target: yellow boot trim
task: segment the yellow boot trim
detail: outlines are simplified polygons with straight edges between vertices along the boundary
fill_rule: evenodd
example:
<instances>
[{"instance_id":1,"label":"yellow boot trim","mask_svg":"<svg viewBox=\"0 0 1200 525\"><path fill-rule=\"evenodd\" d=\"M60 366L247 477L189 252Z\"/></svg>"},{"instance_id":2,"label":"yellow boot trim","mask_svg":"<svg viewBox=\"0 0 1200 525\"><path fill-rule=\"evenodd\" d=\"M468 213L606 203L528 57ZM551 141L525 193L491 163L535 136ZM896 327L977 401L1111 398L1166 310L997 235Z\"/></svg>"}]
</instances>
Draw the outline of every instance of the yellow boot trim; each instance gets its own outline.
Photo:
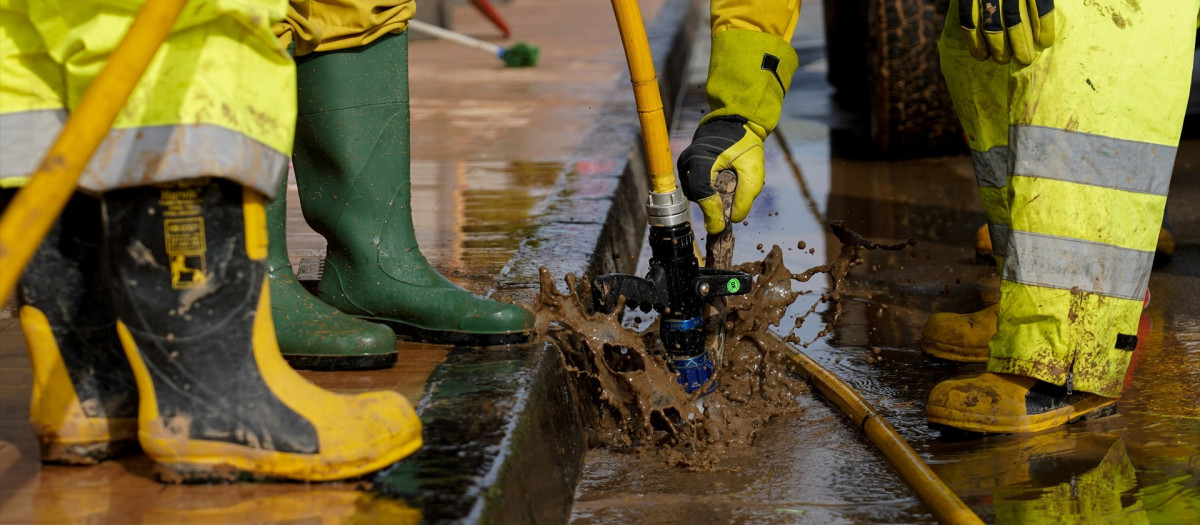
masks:
<instances>
[{"instance_id":1,"label":"yellow boot trim","mask_svg":"<svg viewBox=\"0 0 1200 525\"><path fill-rule=\"evenodd\" d=\"M30 422L42 448L42 460L58 462L86 464L95 463L98 457L108 456L115 443L135 440L137 421L131 418L96 418L87 416L82 407L45 314L31 305L21 306L19 316L32 366L33 382L30 410Z\"/></svg>"},{"instance_id":2,"label":"yellow boot trim","mask_svg":"<svg viewBox=\"0 0 1200 525\"><path fill-rule=\"evenodd\" d=\"M997 317L999 305L994 304L982 310L971 314L939 313L932 315L924 326L921 343L923 352L935 357L952 361L979 363L987 362L989 357L988 343L997 330Z\"/></svg>"},{"instance_id":3,"label":"yellow boot trim","mask_svg":"<svg viewBox=\"0 0 1200 525\"><path fill-rule=\"evenodd\" d=\"M264 260L268 253L268 241L265 210L262 194L248 187L243 187L243 217L246 240L246 249L248 257L253 260ZM284 193L275 197L286 199L286 184Z\"/></svg>"},{"instance_id":4,"label":"yellow boot trim","mask_svg":"<svg viewBox=\"0 0 1200 525\"><path fill-rule=\"evenodd\" d=\"M235 478L239 472L255 477L282 478L310 481L330 481L356 477L385 468L414 452L421 446L420 421L408 401L398 393L386 391L349 395L336 394L318 387L302 377L287 365L279 352L271 320L267 279L264 278L253 329L253 341L256 364L269 389L289 408L309 421L317 431L320 452L313 454L289 453L253 448L232 443L192 439L187 436L188 421L164 420L158 413L153 382L129 330L123 322L118 322L119 335L133 368L141 396L139 415L139 437L143 450L159 464L160 472L167 481L185 481L195 477L206 479L213 477Z\"/></svg>"},{"instance_id":5,"label":"yellow boot trim","mask_svg":"<svg viewBox=\"0 0 1200 525\"><path fill-rule=\"evenodd\" d=\"M931 392L926 408L928 422L974 432L994 433L1037 432L1063 425L1090 415L1115 404L1117 399L1093 394L1077 402L1038 414L1027 414L1026 395L1037 380L1030 377L988 373L983 373L964 379L952 379L940 382Z\"/></svg>"}]
</instances>

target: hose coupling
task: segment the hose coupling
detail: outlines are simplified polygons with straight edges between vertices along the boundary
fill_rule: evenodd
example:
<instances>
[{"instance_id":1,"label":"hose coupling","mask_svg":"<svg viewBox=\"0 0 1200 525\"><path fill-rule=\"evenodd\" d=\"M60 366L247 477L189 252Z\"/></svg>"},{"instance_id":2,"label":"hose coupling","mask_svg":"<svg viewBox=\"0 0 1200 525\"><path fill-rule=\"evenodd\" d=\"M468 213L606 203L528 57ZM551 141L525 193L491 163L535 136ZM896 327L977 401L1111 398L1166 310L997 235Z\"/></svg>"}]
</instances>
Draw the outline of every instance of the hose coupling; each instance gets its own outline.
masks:
<instances>
[{"instance_id":1,"label":"hose coupling","mask_svg":"<svg viewBox=\"0 0 1200 525\"><path fill-rule=\"evenodd\" d=\"M650 225L668 227L689 222L689 204L680 187L669 193L658 193L650 192L646 206Z\"/></svg>"}]
</instances>

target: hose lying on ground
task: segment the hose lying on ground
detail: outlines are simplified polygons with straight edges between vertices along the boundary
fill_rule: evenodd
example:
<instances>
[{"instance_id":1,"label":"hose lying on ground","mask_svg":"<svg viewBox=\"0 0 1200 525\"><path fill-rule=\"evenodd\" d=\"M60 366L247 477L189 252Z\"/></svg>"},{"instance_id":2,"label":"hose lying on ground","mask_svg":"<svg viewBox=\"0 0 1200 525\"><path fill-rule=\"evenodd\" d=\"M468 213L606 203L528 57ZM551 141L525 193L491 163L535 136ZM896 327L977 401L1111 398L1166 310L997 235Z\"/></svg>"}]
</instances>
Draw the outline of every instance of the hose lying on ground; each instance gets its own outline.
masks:
<instances>
[{"instance_id":1,"label":"hose lying on ground","mask_svg":"<svg viewBox=\"0 0 1200 525\"><path fill-rule=\"evenodd\" d=\"M839 408L880 451L938 520L948 524L982 524L981 519L954 494L883 417L879 414L850 386L792 345L787 345L802 375ZM788 344L773 333L769 333L780 344Z\"/></svg>"}]
</instances>

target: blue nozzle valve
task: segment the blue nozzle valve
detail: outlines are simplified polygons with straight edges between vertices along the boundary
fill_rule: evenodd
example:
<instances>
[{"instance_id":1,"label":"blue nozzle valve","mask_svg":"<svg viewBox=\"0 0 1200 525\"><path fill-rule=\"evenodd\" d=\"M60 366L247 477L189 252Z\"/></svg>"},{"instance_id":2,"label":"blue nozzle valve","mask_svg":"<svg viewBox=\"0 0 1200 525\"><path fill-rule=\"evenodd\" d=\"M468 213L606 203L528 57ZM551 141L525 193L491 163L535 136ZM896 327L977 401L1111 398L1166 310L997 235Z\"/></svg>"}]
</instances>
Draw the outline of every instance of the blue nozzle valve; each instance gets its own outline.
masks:
<instances>
[{"instance_id":1,"label":"blue nozzle valve","mask_svg":"<svg viewBox=\"0 0 1200 525\"><path fill-rule=\"evenodd\" d=\"M618 304L645 312L655 309L660 315L659 336L671 367L679 376L678 382L690 393L698 389L714 375L714 365L704 346L705 330L702 320L702 305L718 297L745 294L751 290L751 275L740 272L699 267L694 251L694 235L689 222L667 226L657 224L652 220L649 236L651 252L650 269L645 278L621 274L608 274L595 277L591 283L592 302L597 311L610 312Z\"/></svg>"},{"instance_id":2,"label":"blue nozzle valve","mask_svg":"<svg viewBox=\"0 0 1200 525\"><path fill-rule=\"evenodd\" d=\"M693 357L681 359L672 359L669 366L677 375L677 382L683 386L686 392L690 394L703 386L712 376L714 372L714 363L705 352ZM711 393L716 387L715 380L709 386L705 394Z\"/></svg>"}]
</instances>

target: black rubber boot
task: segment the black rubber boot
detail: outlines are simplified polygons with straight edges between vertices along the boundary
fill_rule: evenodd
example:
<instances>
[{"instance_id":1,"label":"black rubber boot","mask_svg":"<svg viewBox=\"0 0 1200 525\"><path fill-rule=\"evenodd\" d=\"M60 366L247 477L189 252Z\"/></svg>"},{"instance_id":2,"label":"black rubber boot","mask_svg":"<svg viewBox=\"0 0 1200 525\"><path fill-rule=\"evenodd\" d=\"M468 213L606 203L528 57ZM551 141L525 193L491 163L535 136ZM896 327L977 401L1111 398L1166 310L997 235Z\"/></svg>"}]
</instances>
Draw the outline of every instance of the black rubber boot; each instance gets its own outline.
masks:
<instances>
[{"instance_id":1,"label":"black rubber boot","mask_svg":"<svg viewBox=\"0 0 1200 525\"><path fill-rule=\"evenodd\" d=\"M394 392L373 392L350 396L327 392L299 376L281 357L272 324L265 266L267 240L262 199L256 193L226 180L193 179L154 186L112 191L104 195L105 221L120 338L139 386L139 438L143 450L158 463L160 480L171 482L229 480L241 477L323 481L355 477L383 468L416 450L421 444L419 419L405 398Z\"/></svg>"},{"instance_id":2,"label":"black rubber boot","mask_svg":"<svg viewBox=\"0 0 1200 525\"><path fill-rule=\"evenodd\" d=\"M131 370L118 340L111 296L103 265L100 203L97 199L77 193L70 200L24 271L17 289L21 324L34 375L29 419L41 448L41 460L52 463L91 464L115 456L128 446L136 446L137 410L137 390Z\"/></svg>"}]
</instances>

